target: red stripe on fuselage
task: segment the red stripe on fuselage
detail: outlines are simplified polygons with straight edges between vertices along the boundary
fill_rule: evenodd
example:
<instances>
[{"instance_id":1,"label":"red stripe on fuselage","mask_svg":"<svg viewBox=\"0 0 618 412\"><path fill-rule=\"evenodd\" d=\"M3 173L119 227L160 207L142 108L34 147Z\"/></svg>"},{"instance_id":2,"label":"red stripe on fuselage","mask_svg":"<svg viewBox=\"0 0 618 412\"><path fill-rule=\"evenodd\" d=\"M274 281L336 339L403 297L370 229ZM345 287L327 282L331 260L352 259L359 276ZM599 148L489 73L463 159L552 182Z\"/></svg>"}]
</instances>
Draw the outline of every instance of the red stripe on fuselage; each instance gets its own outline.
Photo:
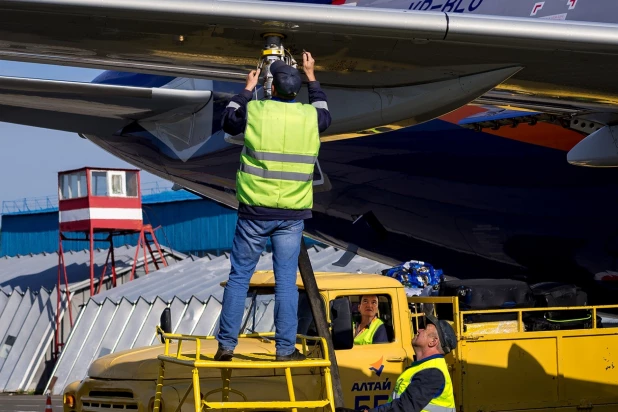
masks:
<instances>
[{"instance_id":1,"label":"red stripe on fuselage","mask_svg":"<svg viewBox=\"0 0 618 412\"><path fill-rule=\"evenodd\" d=\"M560 150L564 151L568 151L581 141L585 136L576 131L564 128L560 126L548 123L540 122L533 126L526 124L521 124L514 128L507 126L502 127L496 131L489 128L482 129L482 132L526 143ZM441 120L456 124L463 119L478 113L488 111L480 106L465 106L438 118Z\"/></svg>"}]
</instances>

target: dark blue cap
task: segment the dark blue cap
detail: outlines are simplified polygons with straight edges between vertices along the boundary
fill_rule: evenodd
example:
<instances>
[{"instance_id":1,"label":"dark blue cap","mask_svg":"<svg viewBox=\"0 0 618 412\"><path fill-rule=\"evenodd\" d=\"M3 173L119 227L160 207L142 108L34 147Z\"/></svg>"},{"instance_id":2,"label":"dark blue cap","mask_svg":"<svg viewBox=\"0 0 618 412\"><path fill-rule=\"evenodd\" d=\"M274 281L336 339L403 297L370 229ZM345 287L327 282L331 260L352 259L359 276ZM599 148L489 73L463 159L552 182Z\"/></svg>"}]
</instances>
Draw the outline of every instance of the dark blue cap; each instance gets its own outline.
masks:
<instances>
[{"instance_id":1,"label":"dark blue cap","mask_svg":"<svg viewBox=\"0 0 618 412\"><path fill-rule=\"evenodd\" d=\"M287 97L292 98L296 96L302 85L302 81L298 70L280 60L277 60L270 65L270 71L273 77L273 84L277 93L283 97Z\"/></svg>"}]
</instances>

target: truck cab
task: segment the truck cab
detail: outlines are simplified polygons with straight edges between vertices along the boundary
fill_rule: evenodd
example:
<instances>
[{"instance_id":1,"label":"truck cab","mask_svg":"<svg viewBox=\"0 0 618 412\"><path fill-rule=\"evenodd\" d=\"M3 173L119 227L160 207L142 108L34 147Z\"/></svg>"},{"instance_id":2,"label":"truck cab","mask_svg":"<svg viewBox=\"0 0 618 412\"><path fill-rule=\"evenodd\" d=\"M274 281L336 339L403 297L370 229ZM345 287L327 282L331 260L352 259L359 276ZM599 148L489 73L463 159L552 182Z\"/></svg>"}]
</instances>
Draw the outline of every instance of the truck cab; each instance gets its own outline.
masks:
<instances>
[{"instance_id":1,"label":"truck cab","mask_svg":"<svg viewBox=\"0 0 618 412\"><path fill-rule=\"evenodd\" d=\"M335 341L335 350L346 406L357 408L371 408L386 402L399 375L413 360L409 311L404 290L398 281L379 275L351 275L347 273L315 273L316 281L328 319L332 323L331 308L334 301L348 300L353 315L362 295L378 295L379 305L378 317L385 323L389 342L367 345L349 345ZM67 385L64 392L64 412L98 412L118 410L131 410L139 412L153 412L159 363L158 356L164 353L164 344L109 354L93 361L84 380ZM271 321L259 322L273 316L275 278L273 271L259 271L252 278L247 296L243 328L249 332L267 333L275 330ZM274 368L269 369L233 371L231 387L254 400L288 399L284 374ZM166 412L175 411L191 382L191 370L166 366L166 381L163 386L163 404L159 410ZM324 381L318 370L293 370L296 399L311 399L324 390ZM260 353L274 357L275 353L274 339L260 337L241 337L234 356L241 359L243 354ZM317 336L307 296L299 275L297 282L299 289L299 335ZM217 369L200 374L202 391L207 392L221 386L221 376ZM217 340L210 339L202 343L200 352L211 357L217 350ZM192 412L194 404L187 398L180 409ZM188 343L182 347L183 351L195 351L195 347ZM259 329L264 323L269 329ZM347 347L339 349L338 344Z\"/></svg>"}]
</instances>

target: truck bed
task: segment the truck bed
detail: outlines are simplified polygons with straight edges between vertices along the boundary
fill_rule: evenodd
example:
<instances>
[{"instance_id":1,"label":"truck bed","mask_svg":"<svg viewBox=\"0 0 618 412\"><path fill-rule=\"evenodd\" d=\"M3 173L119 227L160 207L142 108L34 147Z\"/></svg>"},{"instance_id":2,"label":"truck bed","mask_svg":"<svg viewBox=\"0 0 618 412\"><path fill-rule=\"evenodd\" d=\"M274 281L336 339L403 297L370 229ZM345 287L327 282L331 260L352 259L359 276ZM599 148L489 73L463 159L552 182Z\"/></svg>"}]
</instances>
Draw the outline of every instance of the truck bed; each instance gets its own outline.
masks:
<instances>
[{"instance_id":1,"label":"truck bed","mask_svg":"<svg viewBox=\"0 0 618 412\"><path fill-rule=\"evenodd\" d=\"M565 330L529 331L522 320L531 314L542 315L546 308L480 311L459 311L457 298L445 297L413 298L407 300L414 305L421 303L450 304L453 308L453 325L458 337L458 347L446 357L451 369L458 411L561 411L618 411L618 316L608 311L618 309L618 305L563 308L551 308L551 310L589 310L592 315L599 315L601 323L588 328ZM513 313L517 315L516 320L480 323L464 323L464 314L500 314ZM415 318L423 316L419 313L411 315Z\"/></svg>"}]
</instances>

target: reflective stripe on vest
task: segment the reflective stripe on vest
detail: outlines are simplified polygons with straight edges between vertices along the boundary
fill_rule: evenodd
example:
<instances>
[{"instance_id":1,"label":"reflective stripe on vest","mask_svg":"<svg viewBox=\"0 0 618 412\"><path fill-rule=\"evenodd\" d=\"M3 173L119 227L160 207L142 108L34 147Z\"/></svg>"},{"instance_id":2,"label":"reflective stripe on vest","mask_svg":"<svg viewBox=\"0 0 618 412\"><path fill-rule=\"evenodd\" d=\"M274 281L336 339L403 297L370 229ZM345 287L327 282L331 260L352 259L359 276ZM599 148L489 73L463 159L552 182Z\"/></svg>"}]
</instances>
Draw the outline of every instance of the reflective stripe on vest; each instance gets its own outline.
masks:
<instances>
[{"instance_id":1,"label":"reflective stripe on vest","mask_svg":"<svg viewBox=\"0 0 618 412\"><path fill-rule=\"evenodd\" d=\"M434 405L430 403L423 408L422 411L433 412L456 412L456 408L454 407L446 407L435 405Z\"/></svg>"},{"instance_id":2,"label":"reflective stripe on vest","mask_svg":"<svg viewBox=\"0 0 618 412\"><path fill-rule=\"evenodd\" d=\"M313 182L314 167L320 146L317 111L312 105L265 100L259 101L254 100L247 104L247 125L245 130L244 145L236 178L237 199L246 205L300 210L313 208Z\"/></svg>"},{"instance_id":3,"label":"reflective stripe on vest","mask_svg":"<svg viewBox=\"0 0 618 412\"><path fill-rule=\"evenodd\" d=\"M422 409L423 412L456 412L455 400L454 399L452 383L446 362L443 356L429 359L423 361L415 362L399 376L396 382L394 390L389 400L389 402L400 397L410 383L416 373L431 368L437 368L444 374L445 383L443 391L430 401L431 402Z\"/></svg>"},{"instance_id":4,"label":"reflective stripe on vest","mask_svg":"<svg viewBox=\"0 0 618 412\"><path fill-rule=\"evenodd\" d=\"M328 106L327 102L323 101L319 101L311 103L313 106L319 109L324 109L328 110Z\"/></svg>"},{"instance_id":5,"label":"reflective stripe on vest","mask_svg":"<svg viewBox=\"0 0 618 412\"><path fill-rule=\"evenodd\" d=\"M250 149L245 146L243 149L242 153L252 157L258 160L262 160L277 161L299 163L309 164L313 164L317 161L317 156L280 153L260 152Z\"/></svg>"},{"instance_id":6,"label":"reflective stripe on vest","mask_svg":"<svg viewBox=\"0 0 618 412\"><path fill-rule=\"evenodd\" d=\"M362 345L373 344L373 338L377 329L382 325L383 325L383 321L378 318L374 318L374 320L370 323L368 328L363 329L354 339L354 345Z\"/></svg>"},{"instance_id":7,"label":"reflective stripe on vest","mask_svg":"<svg viewBox=\"0 0 618 412\"><path fill-rule=\"evenodd\" d=\"M241 164L239 169L243 172L257 176L270 179L286 180L299 181L303 182L307 181L311 181L313 175L293 172L271 171L265 170L245 164Z\"/></svg>"}]
</instances>

